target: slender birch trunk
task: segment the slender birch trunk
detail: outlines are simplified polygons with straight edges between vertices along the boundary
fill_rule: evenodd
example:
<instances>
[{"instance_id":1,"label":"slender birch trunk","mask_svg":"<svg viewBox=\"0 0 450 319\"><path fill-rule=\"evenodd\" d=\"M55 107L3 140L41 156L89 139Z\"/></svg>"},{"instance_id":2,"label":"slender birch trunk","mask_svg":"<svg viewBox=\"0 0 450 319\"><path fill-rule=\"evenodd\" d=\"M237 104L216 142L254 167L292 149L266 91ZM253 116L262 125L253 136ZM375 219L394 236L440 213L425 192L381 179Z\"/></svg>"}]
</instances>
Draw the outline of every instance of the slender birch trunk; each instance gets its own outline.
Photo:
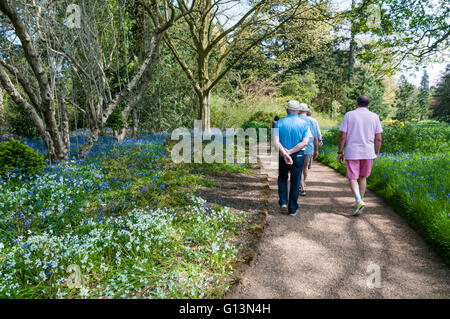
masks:
<instances>
[{"instance_id":1,"label":"slender birch trunk","mask_svg":"<svg viewBox=\"0 0 450 319\"><path fill-rule=\"evenodd\" d=\"M3 127L5 124L5 110L4 103L3 90L1 85L0 88L0 135L3 131Z\"/></svg>"},{"instance_id":2,"label":"slender birch trunk","mask_svg":"<svg viewBox=\"0 0 450 319\"><path fill-rule=\"evenodd\" d=\"M63 84L60 84L59 91L59 99L61 119L61 129L63 137L63 141L65 146L68 151L68 156L70 152L70 126L68 114L67 109L65 102L65 95L64 88Z\"/></svg>"}]
</instances>

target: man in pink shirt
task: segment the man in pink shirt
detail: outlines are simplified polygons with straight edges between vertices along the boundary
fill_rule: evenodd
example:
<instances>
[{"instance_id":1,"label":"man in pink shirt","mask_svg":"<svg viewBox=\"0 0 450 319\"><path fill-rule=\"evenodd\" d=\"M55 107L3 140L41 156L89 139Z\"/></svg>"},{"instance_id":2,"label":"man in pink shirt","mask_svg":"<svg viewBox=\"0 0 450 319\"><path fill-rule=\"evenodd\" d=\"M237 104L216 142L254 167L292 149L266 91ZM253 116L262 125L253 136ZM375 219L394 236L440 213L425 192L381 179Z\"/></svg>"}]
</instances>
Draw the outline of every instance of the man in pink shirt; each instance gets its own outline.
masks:
<instances>
[{"instance_id":1,"label":"man in pink shirt","mask_svg":"<svg viewBox=\"0 0 450 319\"><path fill-rule=\"evenodd\" d=\"M363 201L367 183L367 179L370 175L374 160L378 157L381 146L381 138L382 128L379 116L368 109L369 102L369 97L363 95L357 98L356 110L352 111L346 113L340 127L341 134L339 143L338 160L341 164L344 157L343 149L345 144L345 160L347 172L347 177L350 183L350 186L355 196L356 203L353 215L358 216L366 205Z\"/></svg>"}]
</instances>

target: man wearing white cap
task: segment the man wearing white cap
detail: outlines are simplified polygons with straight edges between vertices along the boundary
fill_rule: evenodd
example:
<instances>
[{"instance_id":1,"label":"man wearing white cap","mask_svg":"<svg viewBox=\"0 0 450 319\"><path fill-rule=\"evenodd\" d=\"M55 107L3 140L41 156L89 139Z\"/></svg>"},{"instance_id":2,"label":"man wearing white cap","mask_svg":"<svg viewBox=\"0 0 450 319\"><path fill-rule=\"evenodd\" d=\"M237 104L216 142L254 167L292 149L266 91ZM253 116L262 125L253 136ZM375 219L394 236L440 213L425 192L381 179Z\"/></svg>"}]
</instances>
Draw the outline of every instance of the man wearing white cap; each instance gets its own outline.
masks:
<instances>
[{"instance_id":1,"label":"man wearing white cap","mask_svg":"<svg viewBox=\"0 0 450 319\"><path fill-rule=\"evenodd\" d=\"M291 100L286 107L288 116L276 122L274 130L274 143L280 153L279 164L278 189L279 197L279 204L282 211L288 211L290 216L295 216L298 208L298 201L301 177L305 158L302 150L308 143L311 133L308 124L297 116L300 109L300 103L295 100ZM290 190L289 195L287 184L289 173L291 173Z\"/></svg>"}]
</instances>

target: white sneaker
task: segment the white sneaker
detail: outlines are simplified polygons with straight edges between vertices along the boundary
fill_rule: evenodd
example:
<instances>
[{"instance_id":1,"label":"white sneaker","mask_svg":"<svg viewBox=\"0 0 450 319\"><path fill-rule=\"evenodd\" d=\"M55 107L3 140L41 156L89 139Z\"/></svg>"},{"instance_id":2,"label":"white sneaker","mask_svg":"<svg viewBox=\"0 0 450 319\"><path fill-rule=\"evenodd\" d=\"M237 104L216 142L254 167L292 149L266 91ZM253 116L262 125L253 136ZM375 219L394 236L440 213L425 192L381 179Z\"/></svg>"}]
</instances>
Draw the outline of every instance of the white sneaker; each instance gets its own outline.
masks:
<instances>
[{"instance_id":1,"label":"white sneaker","mask_svg":"<svg viewBox=\"0 0 450 319\"><path fill-rule=\"evenodd\" d=\"M286 204L282 205L280 207L280 212L282 213L286 213L288 210L288 208Z\"/></svg>"},{"instance_id":2,"label":"white sneaker","mask_svg":"<svg viewBox=\"0 0 450 319\"><path fill-rule=\"evenodd\" d=\"M362 213L365 206L365 204L362 200L357 204L355 205L355 209L353 215L354 216L358 216Z\"/></svg>"}]
</instances>

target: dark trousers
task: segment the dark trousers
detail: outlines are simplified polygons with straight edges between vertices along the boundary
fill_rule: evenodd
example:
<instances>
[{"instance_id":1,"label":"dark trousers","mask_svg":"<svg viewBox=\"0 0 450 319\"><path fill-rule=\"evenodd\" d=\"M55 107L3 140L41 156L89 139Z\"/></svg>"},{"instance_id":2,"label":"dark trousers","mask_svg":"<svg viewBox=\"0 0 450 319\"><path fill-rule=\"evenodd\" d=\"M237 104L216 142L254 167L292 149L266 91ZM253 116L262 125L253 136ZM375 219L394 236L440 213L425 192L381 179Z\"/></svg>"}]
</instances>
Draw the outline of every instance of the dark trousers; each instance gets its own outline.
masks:
<instances>
[{"instance_id":1,"label":"dark trousers","mask_svg":"<svg viewBox=\"0 0 450 319\"><path fill-rule=\"evenodd\" d=\"M289 213L295 213L298 208L298 201L300 186L300 184L305 157L303 151L301 151L291 155L293 161L293 165L287 165L284 160L280 155L279 160L279 167L278 186L279 202L280 206L283 205L288 205L288 209ZM288 176L289 172L291 174L290 183L290 191L288 196Z\"/></svg>"}]
</instances>

